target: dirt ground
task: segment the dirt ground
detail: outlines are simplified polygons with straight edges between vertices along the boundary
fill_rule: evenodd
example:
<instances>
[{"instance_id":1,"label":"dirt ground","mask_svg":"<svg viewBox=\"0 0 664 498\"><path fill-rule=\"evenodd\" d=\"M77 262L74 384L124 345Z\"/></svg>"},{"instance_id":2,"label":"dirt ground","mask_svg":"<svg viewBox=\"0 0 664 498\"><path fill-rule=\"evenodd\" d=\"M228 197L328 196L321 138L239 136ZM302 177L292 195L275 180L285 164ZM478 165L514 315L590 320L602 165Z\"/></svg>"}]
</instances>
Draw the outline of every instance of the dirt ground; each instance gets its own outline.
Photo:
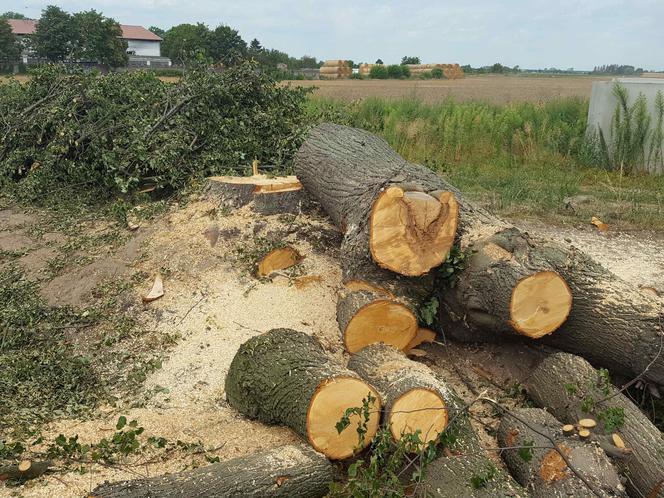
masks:
<instances>
[{"instance_id":1,"label":"dirt ground","mask_svg":"<svg viewBox=\"0 0 664 498\"><path fill-rule=\"evenodd\" d=\"M351 101L368 97L379 97L391 99L408 98L416 98L428 103L436 103L451 97L459 101L479 100L497 104L503 104L515 101L527 101L534 102L545 101L561 97L573 97L590 98L592 82L610 79L605 77L559 76L538 77L484 75L472 76L457 80L336 80L306 81L292 81L288 84L309 87L316 87L315 96Z\"/></svg>"},{"instance_id":2,"label":"dirt ground","mask_svg":"<svg viewBox=\"0 0 664 498\"><path fill-rule=\"evenodd\" d=\"M341 285L338 255L339 234L318 211L292 216L257 217L247 208L227 215L211 202L201 199L171 210L154 221L142 223L136 232L125 230L127 238L115 251L98 250L88 262L42 284L42 293L53 304L84 305L91 297L89 292L103 280L143 276L125 298L144 327L180 338L165 357L161 367L148 377L142 390L133 399L100 408L93 420L61 420L46 427L45 437L78 434L82 443L96 441L112 433L119 414L138 421L149 435L190 442L202 441L209 455L225 460L298 440L287 428L271 427L245 419L227 405L224 392L224 378L237 348L248 338L275 327L290 327L316 336L329 352L344 362L345 358L335 317L336 296ZM519 385L541 353L536 349L519 346L461 345L440 343L424 346L427 356L418 359L442 374L467 402L483 390L509 408L522 402ZM622 277L638 285L664 290L664 240L656 234L602 234L593 230L560 229L531 223L526 225L529 231L569 240L589 252ZM17 488L0 489L0 496L65 498L84 496L101 482L151 476L206 464L202 456L178 451L156 457L149 455L131 456L113 468L90 463L85 474L77 471L56 472ZM13 208L0 211L0 250L22 252L19 262L35 279L44 274L49 262L68 237L56 231L33 235L40 214ZM274 236L291 244L306 257L299 267L263 282L255 279L237 250ZM473 422L486 447L495 447L494 431L498 421L491 407L472 407ZM141 304L141 296L149 291L153 278L158 272L164 277L165 297L149 304ZM213 247L203 233L214 227L220 238Z\"/></svg>"}]
</instances>

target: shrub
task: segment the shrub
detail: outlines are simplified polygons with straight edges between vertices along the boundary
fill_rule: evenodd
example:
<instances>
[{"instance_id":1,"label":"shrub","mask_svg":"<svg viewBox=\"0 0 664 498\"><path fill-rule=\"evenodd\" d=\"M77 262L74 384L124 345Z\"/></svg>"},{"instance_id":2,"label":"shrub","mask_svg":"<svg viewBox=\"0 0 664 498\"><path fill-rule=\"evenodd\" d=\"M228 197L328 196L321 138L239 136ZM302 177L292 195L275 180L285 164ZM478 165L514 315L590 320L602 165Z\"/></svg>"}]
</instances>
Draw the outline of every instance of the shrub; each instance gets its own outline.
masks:
<instances>
[{"instance_id":1,"label":"shrub","mask_svg":"<svg viewBox=\"0 0 664 498\"><path fill-rule=\"evenodd\" d=\"M349 78L352 79L359 80L363 79L359 72L357 73L352 73Z\"/></svg>"},{"instance_id":2,"label":"shrub","mask_svg":"<svg viewBox=\"0 0 664 498\"><path fill-rule=\"evenodd\" d=\"M424 71L419 74L419 78L422 79L427 80L425 79L430 79L432 78L432 74L431 71Z\"/></svg>"},{"instance_id":3,"label":"shrub","mask_svg":"<svg viewBox=\"0 0 664 498\"><path fill-rule=\"evenodd\" d=\"M383 65L376 65L372 67L371 67L369 75L370 78L375 79L387 79L388 77L388 72L387 68Z\"/></svg>"},{"instance_id":4,"label":"shrub","mask_svg":"<svg viewBox=\"0 0 664 498\"><path fill-rule=\"evenodd\" d=\"M240 170L254 158L287 170L305 132L304 106L308 89L279 86L269 75L258 72L254 64L245 62L222 73L212 73L203 66L194 66L175 84L163 83L152 73L144 71L120 72L103 76L96 73L70 72L55 66L45 66L36 71L28 84L21 85L16 82L0 85L0 133L4 138L0 148L0 183L19 183L23 193L34 192L37 197L49 185L85 184L110 193L135 191L145 184L168 190L181 188L194 177Z\"/></svg>"},{"instance_id":5,"label":"shrub","mask_svg":"<svg viewBox=\"0 0 664 498\"><path fill-rule=\"evenodd\" d=\"M387 68L387 74L389 78L396 79L400 79L404 77L403 70L403 66L399 65L389 65Z\"/></svg>"},{"instance_id":6,"label":"shrub","mask_svg":"<svg viewBox=\"0 0 664 498\"><path fill-rule=\"evenodd\" d=\"M404 78L408 78L411 76L411 72L409 67L405 65L401 65L401 69L402 75Z\"/></svg>"},{"instance_id":7,"label":"shrub","mask_svg":"<svg viewBox=\"0 0 664 498\"><path fill-rule=\"evenodd\" d=\"M431 70L431 77L435 79L442 79L444 78L444 74L442 69L437 67Z\"/></svg>"}]
</instances>

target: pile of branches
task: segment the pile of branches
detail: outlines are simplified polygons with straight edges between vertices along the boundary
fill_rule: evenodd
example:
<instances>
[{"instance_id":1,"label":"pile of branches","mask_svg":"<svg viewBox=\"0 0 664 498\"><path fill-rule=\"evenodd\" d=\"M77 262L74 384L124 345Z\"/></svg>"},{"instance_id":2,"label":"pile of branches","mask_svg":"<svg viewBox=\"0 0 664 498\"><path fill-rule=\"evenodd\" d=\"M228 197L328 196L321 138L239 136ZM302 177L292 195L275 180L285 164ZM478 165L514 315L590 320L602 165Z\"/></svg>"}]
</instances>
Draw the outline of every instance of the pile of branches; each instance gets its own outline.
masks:
<instances>
[{"instance_id":1,"label":"pile of branches","mask_svg":"<svg viewBox=\"0 0 664 498\"><path fill-rule=\"evenodd\" d=\"M254 159L287 169L302 140L304 129L303 107L308 90L280 86L249 62L220 73L210 72L203 66L191 68L178 83L165 83L150 72L119 72L106 75L81 71L71 72L57 66L46 66L36 70L28 84L13 82L0 86L0 183L14 187L18 181L26 192L39 192L51 185L85 184L109 192L129 192L149 186L159 189L178 189L195 177L237 170Z\"/></svg>"}]
</instances>

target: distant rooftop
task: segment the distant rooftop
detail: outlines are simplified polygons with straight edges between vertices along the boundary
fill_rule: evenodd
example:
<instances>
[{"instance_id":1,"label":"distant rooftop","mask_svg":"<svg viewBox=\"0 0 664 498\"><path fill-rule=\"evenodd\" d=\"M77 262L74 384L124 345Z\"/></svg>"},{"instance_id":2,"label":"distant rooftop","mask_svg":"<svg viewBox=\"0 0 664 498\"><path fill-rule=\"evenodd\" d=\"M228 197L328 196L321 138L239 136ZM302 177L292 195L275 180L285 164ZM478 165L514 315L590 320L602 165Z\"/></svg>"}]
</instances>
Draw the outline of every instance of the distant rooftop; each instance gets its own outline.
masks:
<instances>
[{"instance_id":1,"label":"distant rooftop","mask_svg":"<svg viewBox=\"0 0 664 498\"><path fill-rule=\"evenodd\" d=\"M156 41L162 41L162 38L142 26L132 25L120 25L122 30L122 39ZM30 20L8 19L10 25L13 33L17 35L29 35L34 34L38 22L35 20Z\"/></svg>"}]
</instances>

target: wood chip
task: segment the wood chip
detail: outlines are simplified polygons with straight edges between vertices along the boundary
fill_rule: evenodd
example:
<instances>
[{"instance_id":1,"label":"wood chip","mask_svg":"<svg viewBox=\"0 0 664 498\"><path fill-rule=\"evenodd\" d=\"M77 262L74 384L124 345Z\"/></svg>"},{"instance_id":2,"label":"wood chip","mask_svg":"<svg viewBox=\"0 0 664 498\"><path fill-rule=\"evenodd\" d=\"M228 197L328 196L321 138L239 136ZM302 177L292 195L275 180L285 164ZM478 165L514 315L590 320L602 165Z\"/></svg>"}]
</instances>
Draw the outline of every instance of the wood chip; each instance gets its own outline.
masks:
<instances>
[{"instance_id":1,"label":"wood chip","mask_svg":"<svg viewBox=\"0 0 664 498\"><path fill-rule=\"evenodd\" d=\"M579 420L578 425L583 428L587 429L591 429L595 427L596 427L597 424L595 420L590 418L585 418L587 419L583 419Z\"/></svg>"},{"instance_id":2,"label":"wood chip","mask_svg":"<svg viewBox=\"0 0 664 498\"><path fill-rule=\"evenodd\" d=\"M621 449L625 449L626 447L624 442L622 438L616 433L614 433L613 435L612 433L612 438L613 444L617 447Z\"/></svg>"},{"instance_id":3,"label":"wood chip","mask_svg":"<svg viewBox=\"0 0 664 498\"><path fill-rule=\"evenodd\" d=\"M157 274L154 281L152 288L147 295L142 297L143 303L148 303L160 298L164 295L163 281L161 275Z\"/></svg>"},{"instance_id":4,"label":"wood chip","mask_svg":"<svg viewBox=\"0 0 664 498\"><path fill-rule=\"evenodd\" d=\"M215 246L219 238L220 232L219 228L217 224L213 223L207 227L203 234L210 244L211 248Z\"/></svg>"},{"instance_id":5,"label":"wood chip","mask_svg":"<svg viewBox=\"0 0 664 498\"><path fill-rule=\"evenodd\" d=\"M608 225L596 217L592 216L591 223L596 226L599 231L603 232L607 232L609 227L608 226Z\"/></svg>"}]
</instances>

